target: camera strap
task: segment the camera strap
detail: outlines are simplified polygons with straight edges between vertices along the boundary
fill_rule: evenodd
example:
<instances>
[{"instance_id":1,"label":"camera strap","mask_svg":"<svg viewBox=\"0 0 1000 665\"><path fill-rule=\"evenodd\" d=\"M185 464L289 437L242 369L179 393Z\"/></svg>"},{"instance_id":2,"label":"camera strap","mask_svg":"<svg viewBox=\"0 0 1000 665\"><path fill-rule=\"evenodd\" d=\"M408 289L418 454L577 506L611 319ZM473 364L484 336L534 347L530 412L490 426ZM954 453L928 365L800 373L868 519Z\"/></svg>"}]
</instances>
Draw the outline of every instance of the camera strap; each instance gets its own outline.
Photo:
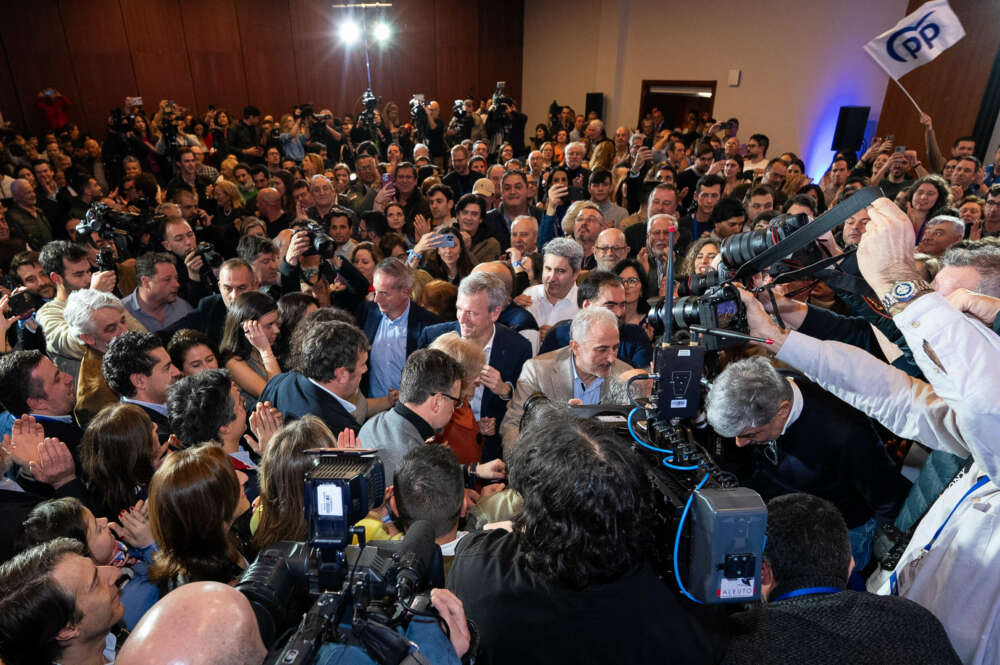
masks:
<instances>
[{"instance_id":1,"label":"camera strap","mask_svg":"<svg viewBox=\"0 0 1000 665\"><path fill-rule=\"evenodd\" d=\"M805 226L742 265L732 277L736 280L742 280L805 247L825 233L833 229L855 214L866 208L877 199L885 196L878 186L861 189L839 204L824 213Z\"/></svg>"}]
</instances>

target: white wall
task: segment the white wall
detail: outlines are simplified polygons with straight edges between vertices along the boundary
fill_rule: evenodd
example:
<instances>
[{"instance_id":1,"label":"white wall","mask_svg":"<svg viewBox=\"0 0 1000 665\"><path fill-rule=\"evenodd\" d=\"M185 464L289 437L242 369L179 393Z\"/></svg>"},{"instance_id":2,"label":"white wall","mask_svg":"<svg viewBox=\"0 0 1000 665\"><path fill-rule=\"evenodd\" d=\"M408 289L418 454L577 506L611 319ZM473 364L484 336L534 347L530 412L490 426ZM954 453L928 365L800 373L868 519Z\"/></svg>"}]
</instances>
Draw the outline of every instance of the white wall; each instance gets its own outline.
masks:
<instances>
[{"instance_id":1,"label":"white wall","mask_svg":"<svg viewBox=\"0 0 1000 665\"><path fill-rule=\"evenodd\" d=\"M815 179L828 166L837 114L841 105L872 106L870 121L877 120L889 79L862 49L862 45L904 16L908 0L842 0L836 3L813 0L717 0L706 4L671 0L525 0L523 108L529 117L529 133L536 123L544 121L553 98L582 112L587 91L606 94L606 121L611 128L623 124L634 128L638 114L642 80L717 80L714 116L740 118L742 140L759 131L771 137L770 156L789 149L802 156ZM742 69L740 87L727 87L729 69Z\"/></svg>"}]
</instances>

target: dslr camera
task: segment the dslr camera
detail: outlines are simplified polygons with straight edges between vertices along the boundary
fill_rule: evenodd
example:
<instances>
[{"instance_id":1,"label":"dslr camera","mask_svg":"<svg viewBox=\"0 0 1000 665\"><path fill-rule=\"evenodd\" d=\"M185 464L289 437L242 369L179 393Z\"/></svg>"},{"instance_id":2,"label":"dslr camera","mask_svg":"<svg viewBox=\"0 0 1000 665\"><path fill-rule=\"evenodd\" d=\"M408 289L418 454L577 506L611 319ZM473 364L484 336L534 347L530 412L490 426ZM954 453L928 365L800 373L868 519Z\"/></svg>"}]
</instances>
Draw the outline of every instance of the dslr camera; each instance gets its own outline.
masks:
<instances>
[{"instance_id":1,"label":"dslr camera","mask_svg":"<svg viewBox=\"0 0 1000 665\"><path fill-rule=\"evenodd\" d=\"M304 228L311 241L312 245L311 249L305 252L305 255L318 255L323 259L330 259L334 257L337 245L327 231L320 223L310 221Z\"/></svg>"}]
</instances>

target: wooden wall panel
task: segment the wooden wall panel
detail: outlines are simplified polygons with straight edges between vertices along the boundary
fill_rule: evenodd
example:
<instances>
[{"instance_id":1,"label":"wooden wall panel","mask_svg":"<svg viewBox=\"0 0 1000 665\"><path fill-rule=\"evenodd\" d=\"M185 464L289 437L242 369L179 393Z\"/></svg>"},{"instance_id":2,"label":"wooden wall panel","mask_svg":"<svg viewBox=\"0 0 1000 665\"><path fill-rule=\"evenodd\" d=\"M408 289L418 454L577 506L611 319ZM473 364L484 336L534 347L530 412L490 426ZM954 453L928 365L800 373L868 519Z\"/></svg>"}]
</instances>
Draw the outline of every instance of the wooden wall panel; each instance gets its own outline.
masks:
<instances>
[{"instance_id":1,"label":"wooden wall panel","mask_svg":"<svg viewBox=\"0 0 1000 665\"><path fill-rule=\"evenodd\" d=\"M11 123L16 127L23 128L28 126L10 68L5 46L0 35L0 111L3 115L4 120Z\"/></svg>"},{"instance_id":2,"label":"wooden wall panel","mask_svg":"<svg viewBox=\"0 0 1000 665\"><path fill-rule=\"evenodd\" d=\"M237 115L248 102L246 75L243 64L240 32L233 0L180 0L181 17L194 91L194 108L205 109L209 104L230 109Z\"/></svg>"},{"instance_id":3,"label":"wooden wall panel","mask_svg":"<svg viewBox=\"0 0 1000 665\"><path fill-rule=\"evenodd\" d=\"M966 36L932 62L905 75L900 81L910 92L924 111L931 115L939 147L947 158L954 139L972 132L995 57L1000 49L1000 5L996 0L950 0L950 5L966 29ZM890 81L876 132L877 137L895 133L896 144L917 149L922 159L926 160L925 141L917 112L895 83ZM925 0L910 0L907 13L915 11ZM981 152L989 146L976 146Z\"/></svg>"},{"instance_id":4,"label":"wooden wall panel","mask_svg":"<svg viewBox=\"0 0 1000 665\"><path fill-rule=\"evenodd\" d=\"M120 6L118 0L60 0L59 7L69 49L72 54L71 62L80 91L78 102L82 126L98 129L104 126L110 109L123 105L125 96L135 95L138 91Z\"/></svg>"},{"instance_id":5,"label":"wooden wall panel","mask_svg":"<svg viewBox=\"0 0 1000 665\"><path fill-rule=\"evenodd\" d=\"M31 4L31 11L7 11L0 25L0 36L4 42L10 70L15 76L14 82L25 119L32 130L40 130L43 126L43 116L35 107L36 96L40 90L50 87L57 89L70 100L69 118L71 122L79 122L82 118L80 111L80 96L71 62L57 0L40 0Z\"/></svg>"},{"instance_id":6,"label":"wooden wall panel","mask_svg":"<svg viewBox=\"0 0 1000 665\"><path fill-rule=\"evenodd\" d=\"M359 111L361 92L368 86L362 45L347 47L340 43L336 28L349 11L332 7L330 0L40 0L24 11L10 12L0 24L0 109L15 123L37 131L41 120L33 106L38 89L56 86L74 102L71 117L88 131L103 134L107 111L129 95L142 95L147 111L152 113L161 99L171 99L202 114L210 103L225 107L237 115L248 102L275 116L304 101L333 109L336 114ZM507 80L510 95L520 99L523 20L523 2L497 3L484 0L397 0L384 12L395 33L387 46L371 45L373 89L385 102L396 101L405 119L407 102L415 91L441 102L443 118L450 119L452 100L469 95L490 95L496 80ZM380 16L369 12L370 23Z\"/></svg>"},{"instance_id":7,"label":"wooden wall panel","mask_svg":"<svg viewBox=\"0 0 1000 665\"><path fill-rule=\"evenodd\" d=\"M479 50L478 17L479 5L462 0L437 0L435 4L436 60L437 95L443 117L451 118L453 100L478 96L478 56Z\"/></svg>"},{"instance_id":8,"label":"wooden wall panel","mask_svg":"<svg viewBox=\"0 0 1000 665\"><path fill-rule=\"evenodd\" d=\"M497 3L486 0L479 0L479 39L482 46L479 50L479 82L480 96L488 96L492 94L497 81L506 81L505 94L521 104L522 100L521 76L523 53L523 28L524 12L523 3Z\"/></svg>"},{"instance_id":9,"label":"wooden wall panel","mask_svg":"<svg viewBox=\"0 0 1000 665\"><path fill-rule=\"evenodd\" d=\"M120 0L138 91L144 99L146 111L151 114L155 111L157 102L162 99L170 99L185 107L196 108L194 88L186 49L184 29L180 14L178 0Z\"/></svg>"},{"instance_id":10,"label":"wooden wall panel","mask_svg":"<svg viewBox=\"0 0 1000 665\"><path fill-rule=\"evenodd\" d=\"M287 4L268 0L241 0L236 6L249 102L261 108L268 108L275 113L301 103L296 76L296 64L292 41L291 23Z\"/></svg>"}]
</instances>

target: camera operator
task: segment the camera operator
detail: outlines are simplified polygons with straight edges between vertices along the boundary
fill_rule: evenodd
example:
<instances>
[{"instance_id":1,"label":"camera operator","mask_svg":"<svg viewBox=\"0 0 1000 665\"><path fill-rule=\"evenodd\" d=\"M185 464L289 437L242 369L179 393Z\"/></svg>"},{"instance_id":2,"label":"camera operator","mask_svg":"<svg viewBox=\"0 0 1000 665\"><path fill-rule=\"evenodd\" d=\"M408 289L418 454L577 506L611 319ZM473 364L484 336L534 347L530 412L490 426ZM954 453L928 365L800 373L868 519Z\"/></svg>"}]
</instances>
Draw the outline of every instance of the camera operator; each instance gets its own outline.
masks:
<instances>
[{"instance_id":1,"label":"camera operator","mask_svg":"<svg viewBox=\"0 0 1000 665\"><path fill-rule=\"evenodd\" d=\"M891 459L868 418L834 398L820 387L802 378L791 379L781 376L765 358L757 357L730 363L715 380L706 400L706 414L710 425L721 436L734 438L738 447L756 444L752 450L752 468L745 483L767 499L792 491L806 492L825 498L837 506L851 530L852 552L858 568L863 569L870 560L872 539L877 521L888 523L895 518L909 488Z\"/></svg>"},{"instance_id":2,"label":"camera operator","mask_svg":"<svg viewBox=\"0 0 1000 665\"><path fill-rule=\"evenodd\" d=\"M495 154L504 143L509 143L513 148L515 157L523 157L526 153L524 142L524 133L527 122L527 116L518 111L516 103L513 99L501 96L499 88L490 103L485 124L485 131L490 143L490 154Z\"/></svg>"},{"instance_id":3,"label":"camera operator","mask_svg":"<svg viewBox=\"0 0 1000 665\"><path fill-rule=\"evenodd\" d=\"M649 487L643 465L623 440L600 423L556 414L537 426L529 427L509 452L509 485L523 496L524 504L510 532L501 529L471 533L458 542L447 585L462 601L469 617L480 629L479 663L663 663L713 663L711 642L658 576L646 557L653 542Z\"/></svg>"},{"instance_id":4,"label":"camera operator","mask_svg":"<svg viewBox=\"0 0 1000 665\"><path fill-rule=\"evenodd\" d=\"M322 109L319 114L312 115L312 105L304 105L296 110L301 114L304 110L311 116L303 117L304 121L309 123L309 133L310 141L322 143L326 148L328 158L332 164L340 160L341 148L344 142L344 134L340 119L335 117L330 109Z\"/></svg>"},{"instance_id":5,"label":"camera operator","mask_svg":"<svg viewBox=\"0 0 1000 665\"><path fill-rule=\"evenodd\" d=\"M449 145L454 146L468 140L478 140L484 137L484 128L481 116L475 112L474 100L470 99L456 100L452 116L445 133L445 139Z\"/></svg>"},{"instance_id":6,"label":"camera operator","mask_svg":"<svg viewBox=\"0 0 1000 665\"><path fill-rule=\"evenodd\" d=\"M261 144L262 143L259 126L261 115L260 110L253 106L246 106L243 110L242 120L234 125L228 132L228 144L230 149L237 154L241 162L254 163L262 162L265 151Z\"/></svg>"},{"instance_id":7,"label":"camera operator","mask_svg":"<svg viewBox=\"0 0 1000 665\"><path fill-rule=\"evenodd\" d=\"M188 303L197 303L204 297L210 294L201 278L201 271L204 265L204 259L197 250L197 240L191 226L183 217L170 215L165 218L161 225L160 235L162 247L178 259L178 265L184 266L178 269L177 274L179 285L178 296Z\"/></svg>"},{"instance_id":8,"label":"camera operator","mask_svg":"<svg viewBox=\"0 0 1000 665\"><path fill-rule=\"evenodd\" d=\"M184 585L172 591L162 598L143 616L120 651L115 662L121 665L150 665L154 663L169 663L189 665L260 665L268 653L262 641L255 614L247 598L233 587L217 582L198 582Z\"/></svg>"},{"instance_id":9,"label":"camera operator","mask_svg":"<svg viewBox=\"0 0 1000 665\"><path fill-rule=\"evenodd\" d=\"M907 600L846 590L848 576L855 566L851 558L847 527L835 506L821 498L805 494L787 494L771 500L767 506L766 546L762 568L762 595L767 602L731 617L733 633L723 665L814 665L827 662L903 664L926 662L954 665L960 663L939 621L929 611Z\"/></svg>"},{"instance_id":10,"label":"camera operator","mask_svg":"<svg viewBox=\"0 0 1000 665\"><path fill-rule=\"evenodd\" d=\"M996 362L1000 360L1000 336L964 313L995 326L1000 301L959 288L945 298L924 285L913 261L915 234L907 215L887 199L877 199L869 209L871 219L859 245L859 268L878 296L890 296L888 312L905 338L928 382L917 380L855 348L834 342L821 342L796 332L779 330L752 296L744 295L752 335L773 336L778 359L797 368L845 402L865 411L899 436L964 457L971 455L971 466L964 468L919 521L894 571L881 570L868 580L868 589L882 593L894 593L923 605L941 621L963 663L995 663L1000 627L994 607L1000 594L1000 581L990 573L1000 565L999 544L987 538L992 531L991 506L1000 496L996 483L983 479L1000 477L1000 456L997 452L996 433L1000 427ZM979 281L975 271L962 268L949 280L951 284L962 278Z\"/></svg>"}]
</instances>

